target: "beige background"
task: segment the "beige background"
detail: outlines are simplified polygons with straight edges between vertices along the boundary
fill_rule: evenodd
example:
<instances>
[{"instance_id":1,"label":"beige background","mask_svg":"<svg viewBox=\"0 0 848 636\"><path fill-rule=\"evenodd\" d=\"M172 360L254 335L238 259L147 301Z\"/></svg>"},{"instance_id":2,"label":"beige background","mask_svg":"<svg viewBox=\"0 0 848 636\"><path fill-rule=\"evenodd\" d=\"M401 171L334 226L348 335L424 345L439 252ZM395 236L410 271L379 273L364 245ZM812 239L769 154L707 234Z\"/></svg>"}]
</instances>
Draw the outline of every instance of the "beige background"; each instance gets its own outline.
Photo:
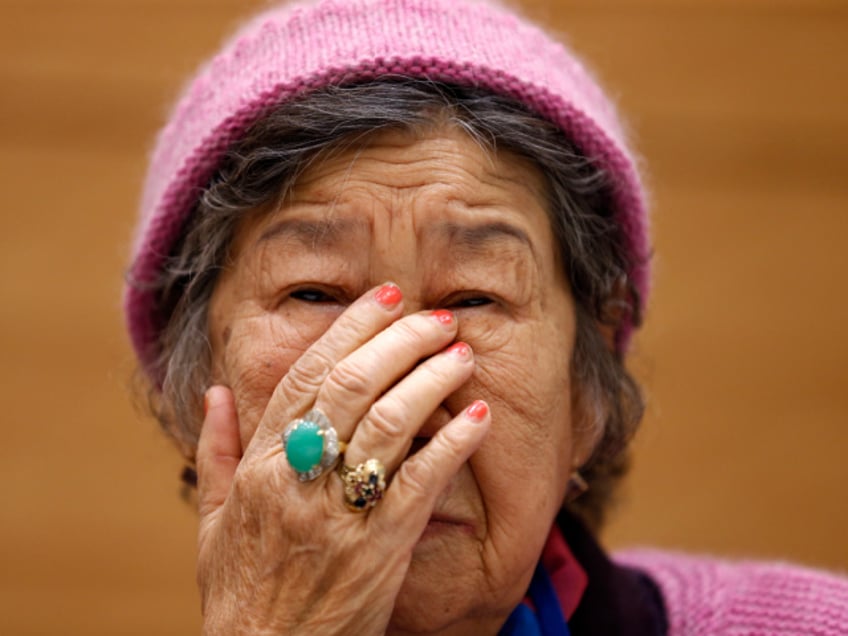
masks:
<instances>
[{"instance_id":1,"label":"beige background","mask_svg":"<svg viewBox=\"0 0 848 636\"><path fill-rule=\"evenodd\" d=\"M574 47L586 55L628 113L653 189L657 278L647 325L635 348L632 364L644 382L652 405L638 443L637 466L606 538L611 546L639 543L729 554L787 558L833 569L848 570L848 366L846 245L848 190L848 3L838 0L565 0L527 3L527 12L568 35ZM3 425L0 447L0 634L195 634L199 625L193 579L194 514L177 496L180 463L152 421L133 412L126 394L133 367L119 312L120 279L147 149L182 79L214 47L248 3L237 0L0 0L0 183L3 197L0 248L0 386Z\"/></svg>"}]
</instances>

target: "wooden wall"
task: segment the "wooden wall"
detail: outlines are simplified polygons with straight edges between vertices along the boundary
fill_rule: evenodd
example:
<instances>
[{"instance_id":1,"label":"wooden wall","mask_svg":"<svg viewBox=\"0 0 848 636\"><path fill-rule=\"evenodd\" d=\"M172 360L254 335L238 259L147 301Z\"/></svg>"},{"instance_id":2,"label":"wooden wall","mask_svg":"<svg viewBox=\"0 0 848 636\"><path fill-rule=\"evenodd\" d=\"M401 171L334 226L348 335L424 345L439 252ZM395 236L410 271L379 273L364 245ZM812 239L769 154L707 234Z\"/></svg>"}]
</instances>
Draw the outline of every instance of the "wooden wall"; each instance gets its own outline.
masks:
<instances>
[{"instance_id":1,"label":"wooden wall","mask_svg":"<svg viewBox=\"0 0 848 636\"><path fill-rule=\"evenodd\" d=\"M846 245L848 202L848 4L840 0L539 0L525 3L526 11L563 33L588 57L628 115L652 187L657 276L648 321L631 360L647 391L651 406L637 445L635 470L605 539L613 547L636 543L729 554L787 558L833 569L848 569L848 318ZM0 238L0 490L0 634L195 634L199 624L193 578L195 515L177 496L180 462L152 421L136 414L127 395L133 367L119 309L121 275L147 150L182 79L218 42L250 2L226 0L0 0L0 182L3 196Z\"/></svg>"}]
</instances>

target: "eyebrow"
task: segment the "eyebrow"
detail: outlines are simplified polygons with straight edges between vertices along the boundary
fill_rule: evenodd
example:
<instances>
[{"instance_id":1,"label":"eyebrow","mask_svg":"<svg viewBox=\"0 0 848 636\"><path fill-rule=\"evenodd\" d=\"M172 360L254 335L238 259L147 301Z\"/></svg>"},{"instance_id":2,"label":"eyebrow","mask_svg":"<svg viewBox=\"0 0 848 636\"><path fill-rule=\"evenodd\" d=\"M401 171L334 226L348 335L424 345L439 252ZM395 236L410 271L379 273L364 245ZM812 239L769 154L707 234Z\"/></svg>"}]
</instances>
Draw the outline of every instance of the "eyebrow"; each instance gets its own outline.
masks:
<instances>
[{"instance_id":1,"label":"eyebrow","mask_svg":"<svg viewBox=\"0 0 848 636\"><path fill-rule=\"evenodd\" d=\"M436 233L448 239L451 244L461 248L466 248L473 252L482 251L495 245L507 242L517 242L533 251L533 246L527 234L520 228L505 222L488 222L475 225L467 225L448 222L442 222L435 227Z\"/></svg>"},{"instance_id":2,"label":"eyebrow","mask_svg":"<svg viewBox=\"0 0 848 636\"><path fill-rule=\"evenodd\" d=\"M434 234L439 238L446 239L449 244L460 250L478 254L490 252L493 247L502 246L507 243L518 244L533 252L533 246L526 232L517 226L501 221L486 222L472 225L443 221L428 230L427 234ZM264 230L256 243L260 244L275 240L292 240L313 250L331 248L340 243L349 240L351 233L361 229L367 225L364 221L349 219L322 219L318 220L284 219Z\"/></svg>"},{"instance_id":3,"label":"eyebrow","mask_svg":"<svg viewBox=\"0 0 848 636\"><path fill-rule=\"evenodd\" d=\"M313 249L325 248L330 247L348 238L350 233L364 226L364 222L356 220L328 219L313 220L293 219L283 219L264 230L257 241L258 245L269 241L282 239L295 241Z\"/></svg>"}]
</instances>

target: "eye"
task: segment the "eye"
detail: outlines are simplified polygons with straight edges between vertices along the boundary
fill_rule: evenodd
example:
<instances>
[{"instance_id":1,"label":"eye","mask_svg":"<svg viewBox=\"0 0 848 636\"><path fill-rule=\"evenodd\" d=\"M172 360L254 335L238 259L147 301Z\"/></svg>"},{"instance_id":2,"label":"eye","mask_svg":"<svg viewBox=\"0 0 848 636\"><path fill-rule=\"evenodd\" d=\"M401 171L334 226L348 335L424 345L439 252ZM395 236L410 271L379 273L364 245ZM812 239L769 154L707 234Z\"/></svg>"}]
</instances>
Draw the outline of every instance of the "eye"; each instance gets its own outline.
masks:
<instances>
[{"instance_id":1,"label":"eye","mask_svg":"<svg viewBox=\"0 0 848 636\"><path fill-rule=\"evenodd\" d=\"M490 298L485 296L471 296L467 297L461 298L452 301L447 307L460 308L469 308L482 306L490 304L494 301Z\"/></svg>"},{"instance_id":2,"label":"eye","mask_svg":"<svg viewBox=\"0 0 848 636\"><path fill-rule=\"evenodd\" d=\"M305 288L296 290L290 293L290 297L308 303L336 303L340 301L334 296L322 290L313 288Z\"/></svg>"}]
</instances>

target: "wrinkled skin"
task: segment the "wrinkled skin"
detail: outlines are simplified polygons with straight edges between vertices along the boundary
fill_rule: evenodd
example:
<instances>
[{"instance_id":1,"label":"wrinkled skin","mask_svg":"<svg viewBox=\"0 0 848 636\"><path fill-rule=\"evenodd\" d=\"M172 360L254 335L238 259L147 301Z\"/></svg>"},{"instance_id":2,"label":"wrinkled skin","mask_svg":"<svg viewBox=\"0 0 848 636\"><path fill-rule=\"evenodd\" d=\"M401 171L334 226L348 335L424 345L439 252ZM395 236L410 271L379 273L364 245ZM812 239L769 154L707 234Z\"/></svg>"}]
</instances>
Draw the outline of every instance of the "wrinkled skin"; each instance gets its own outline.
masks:
<instances>
[{"instance_id":1,"label":"wrinkled skin","mask_svg":"<svg viewBox=\"0 0 848 636\"><path fill-rule=\"evenodd\" d=\"M594 439L572 421L574 397L568 370L575 330L574 307L545 211L543 179L526 161L502 152L493 157L460 132L444 127L425 134L381 133L360 148L318 161L305 172L280 208L254 215L239 228L228 266L215 290L209 315L216 385L207 393L207 411L198 452L200 522L198 574L206 634L495 634L524 593L564 493L570 471L588 457ZM346 510L340 478L331 471L308 483L299 483L281 451L280 434L286 424L315 406L327 413L343 440L351 440L344 460L351 466L373 456L385 463L391 480L384 499L366 514ZM394 281L403 297L383 305L384 281Z\"/></svg>"}]
</instances>

